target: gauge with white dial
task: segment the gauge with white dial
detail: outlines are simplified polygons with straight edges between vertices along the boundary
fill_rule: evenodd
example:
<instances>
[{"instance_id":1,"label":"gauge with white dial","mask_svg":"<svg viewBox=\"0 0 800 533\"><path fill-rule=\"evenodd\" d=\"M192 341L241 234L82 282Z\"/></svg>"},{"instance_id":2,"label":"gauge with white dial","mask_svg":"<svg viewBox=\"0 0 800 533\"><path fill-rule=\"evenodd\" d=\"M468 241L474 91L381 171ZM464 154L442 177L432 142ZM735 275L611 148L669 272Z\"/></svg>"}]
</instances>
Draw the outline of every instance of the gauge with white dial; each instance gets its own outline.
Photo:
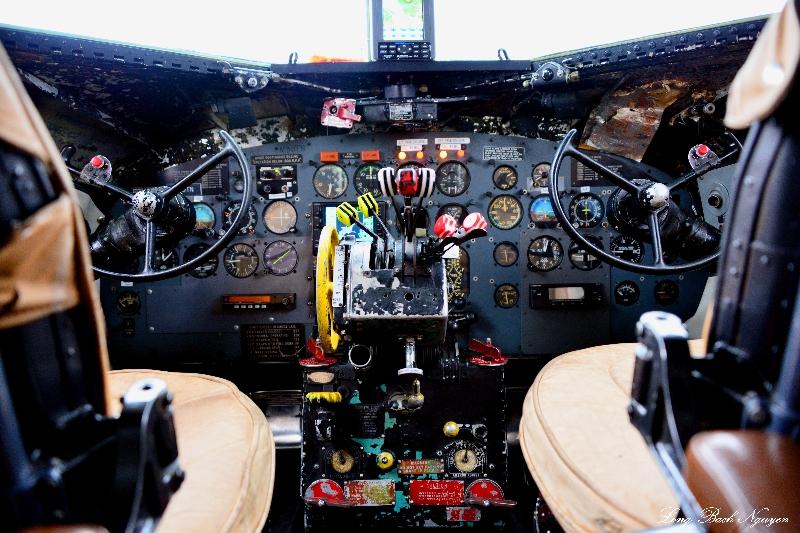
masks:
<instances>
[{"instance_id":1,"label":"gauge with white dial","mask_svg":"<svg viewBox=\"0 0 800 533\"><path fill-rule=\"evenodd\" d=\"M277 200L270 203L264 210L262 218L265 226L270 232L277 234L284 234L290 232L295 228L297 221L297 214L295 208L290 202L283 200Z\"/></svg>"},{"instance_id":2,"label":"gauge with white dial","mask_svg":"<svg viewBox=\"0 0 800 533\"><path fill-rule=\"evenodd\" d=\"M313 177L313 185L316 192L321 196L328 199L334 199L344 194L348 186L348 179L347 174L344 168L338 165L332 164L327 164L319 167L316 171Z\"/></svg>"}]
</instances>

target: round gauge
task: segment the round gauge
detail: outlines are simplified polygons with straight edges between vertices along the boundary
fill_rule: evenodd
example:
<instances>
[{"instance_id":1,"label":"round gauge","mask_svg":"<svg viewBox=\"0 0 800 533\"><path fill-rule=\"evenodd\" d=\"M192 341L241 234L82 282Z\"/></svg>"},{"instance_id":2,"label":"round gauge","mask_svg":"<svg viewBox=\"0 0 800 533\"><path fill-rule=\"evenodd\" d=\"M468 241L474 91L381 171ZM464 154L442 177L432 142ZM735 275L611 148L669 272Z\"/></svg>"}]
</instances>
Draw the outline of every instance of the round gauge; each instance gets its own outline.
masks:
<instances>
[{"instance_id":1,"label":"round gauge","mask_svg":"<svg viewBox=\"0 0 800 533\"><path fill-rule=\"evenodd\" d=\"M625 306L630 306L636 304L639 300L640 294L640 290L637 284L632 281L624 280L617 284L614 290L614 297L617 304Z\"/></svg>"},{"instance_id":2,"label":"round gauge","mask_svg":"<svg viewBox=\"0 0 800 533\"><path fill-rule=\"evenodd\" d=\"M275 275L281 276L290 274L296 268L298 261L298 251L287 241L280 240L271 243L266 247L263 255L266 272Z\"/></svg>"},{"instance_id":3,"label":"round gauge","mask_svg":"<svg viewBox=\"0 0 800 533\"><path fill-rule=\"evenodd\" d=\"M548 195L540 195L533 199L529 207L529 217L536 227L541 228L551 228L557 226L557 221L551 201Z\"/></svg>"},{"instance_id":4,"label":"round gauge","mask_svg":"<svg viewBox=\"0 0 800 533\"><path fill-rule=\"evenodd\" d=\"M154 264L154 269L157 271L162 271L176 267L178 264L178 256L176 250L172 248L159 248L155 251Z\"/></svg>"},{"instance_id":5,"label":"round gauge","mask_svg":"<svg viewBox=\"0 0 800 533\"><path fill-rule=\"evenodd\" d=\"M219 258L215 255L189 272L190 276L200 279L207 278L214 274L218 267ZM198 257L208 249L210 245L203 243L196 243L191 245L185 250L183 260L184 262L188 262Z\"/></svg>"},{"instance_id":6,"label":"round gauge","mask_svg":"<svg viewBox=\"0 0 800 533\"><path fill-rule=\"evenodd\" d=\"M549 236L541 236L530 242L527 252L529 268L533 270L545 272L553 270L560 265L563 257L563 247L557 239Z\"/></svg>"},{"instance_id":7,"label":"round gauge","mask_svg":"<svg viewBox=\"0 0 800 533\"><path fill-rule=\"evenodd\" d=\"M271 203L264 209L263 216L263 222L266 228L273 233L278 234L284 234L289 232L296 227L297 215L295 208L290 202L283 200L276 200Z\"/></svg>"},{"instance_id":8,"label":"round gauge","mask_svg":"<svg viewBox=\"0 0 800 533\"><path fill-rule=\"evenodd\" d=\"M257 214L255 209L251 204L239 230L239 235L253 235L255 232L255 226L257 222ZM228 204L223 211L224 219L223 229L225 230L229 229L231 224L235 219L240 209L241 205L241 201L235 201Z\"/></svg>"},{"instance_id":9,"label":"round gauge","mask_svg":"<svg viewBox=\"0 0 800 533\"><path fill-rule=\"evenodd\" d=\"M259 262L258 255L253 246L245 243L236 243L226 249L223 258L224 269L232 276L238 278L245 278L254 274L258 267Z\"/></svg>"},{"instance_id":10,"label":"round gauge","mask_svg":"<svg viewBox=\"0 0 800 533\"><path fill-rule=\"evenodd\" d=\"M133 315L139 312L141 304L138 293L126 290L121 292L118 296L116 304L120 313L126 315Z\"/></svg>"},{"instance_id":11,"label":"round gauge","mask_svg":"<svg viewBox=\"0 0 800 533\"><path fill-rule=\"evenodd\" d=\"M510 284L501 284L496 289L494 295L494 300L496 305L504 309L511 308L517 305L519 301L519 293L516 287Z\"/></svg>"},{"instance_id":12,"label":"round gauge","mask_svg":"<svg viewBox=\"0 0 800 533\"><path fill-rule=\"evenodd\" d=\"M470 277L470 259L468 254L464 249L459 247L459 254L457 258L445 258L444 262L448 294L448 301L451 305L455 299L459 299L464 302L469 295L470 289L469 281Z\"/></svg>"},{"instance_id":13,"label":"round gauge","mask_svg":"<svg viewBox=\"0 0 800 533\"><path fill-rule=\"evenodd\" d=\"M514 228L521 222L523 215L523 208L520 202L516 197L509 195L500 195L493 198L490 203L487 210L489 221L497 228L503 230L508 230Z\"/></svg>"},{"instance_id":14,"label":"round gauge","mask_svg":"<svg viewBox=\"0 0 800 533\"><path fill-rule=\"evenodd\" d=\"M348 185L348 178L345 169L339 165L331 164L326 164L318 168L313 177L313 185L316 192L321 196L328 199L334 199L344 194Z\"/></svg>"},{"instance_id":15,"label":"round gauge","mask_svg":"<svg viewBox=\"0 0 800 533\"><path fill-rule=\"evenodd\" d=\"M351 471L355 463L355 459L349 451L342 449L340 449L333 452L330 457L330 464L334 471L340 474L345 474Z\"/></svg>"},{"instance_id":16,"label":"round gauge","mask_svg":"<svg viewBox=\"0 0 800 533\"><path fill-rule=\"evenodd\" d=\"M569 247L568 251L568 255L573 265L580 270L589 271L598 267L601 263L600 259L591 250L576 242L572 242ZM585 237L594 245L601 249L603 248L602 242L599 238L592 236Z\"/></svg>"},{"instance_id":17,"label":"round gauge","mask_svg":"<svg viewBox=\"0 0 800 533\"><path fill-rule=\"evenodd\" d=\"M495 263L500 266L505 267L514 265L517 261L519 254L518 250L515 244L505 241L496 245L494 249L493 256Z\"/></svg>"},{"instance_id":18,"label":"round gauge","mask_svg":"<svg viewBox=\"0 0 800 533\"><path fill-rule=\"evenodd\" d=\"M492 176L493 183L498 188L502 190L508 190L514 187L518 181L518 175L516 171L513 167L507 165L503 165L496 168Z\"/></svg>"},{"instance_id":19,"label":"round gauge","mask_svg":"<svg viewBox=\"0 0 800 533\"><path fill-rule=\"evenodd\" d=\"M550 163L540 163L533 168L532 173L531 179L533 187L537 187L542 188L548 187L549 183L550 167L551 169Z\"/></svg>"},{"instance_id":20,"label":"round gauge","mask_svg":"<svg viewBox=\"0 0 800 533\"><path fill-rule=\"evenodd\" d=\"M371 163L361 165L356 171L353 178L353 183L355 188L359 194L366 194L368 191L376 197L383 195L378 180L378 173L382 168L379 164Z\"/></svg>"},{"instance_id":21,"label":"round gauge","mask_svg":"<svg viewBox=\"0 0 800 533\"><path fill-rule=\"evenodd\" d=\"M470 182L470 175L468 170L463 164L453 161L443 163L439 166L436 172L437 180L437 188L444 195L453 197L463 194L468 189Z\"/></svg>"},{"instance_id":22,"label":"round gauge","mask_svg":"<svg viewBox=\"0 0 800 533\"><path fill-rule=\"evenodd\" d=\"M211 236L216 222L216 217L212 208L207 204L203 202L195 202L193 204L195 212L195 225L193 229L193 234L200 236Z\"/></svg>"},{"instance_id":23,"label":"round gauge","mask_svg":"<svg viewBox=\"0 0 800 533\"><path fill-rule=\"evenodd\" d=\"M620 259L637 263L640 263L643 257L643 246L641 242L635 238L623 235L619 235L612 240L610 244L610 249L611 253Z\"/></svg>"},{"instance_id":24,"label":"round gauge","mask_svg":"<svg viewBox=\"0 0 800 533\"><path fill-rule=\"evenodd\" d=\"M569 206L569 212L570 220L576 228L589 228L597 226L602 220L605 213L605 209L602 201L596 195L589 193L582 193L575 196Z\"/></svg>"},{"instance_id":25,"label":"round gauge","mask_svg":"<svg viewBox=\"0 0 800 533\"><path fill-rule=\"evenodd\" d=\"M472 443L463 441L456 441L449 449L446 458L446 464L449 471L457 471L463 473L470 473L482 468L486 459L484 450L478 446Z\"/></svg>"},{"instance_id":26,"label":"round gauge","mask_svg":"<svg viewBox=\"0 0 800 533\"><path fill-rule=\"evenodd\" d=\"M460 226L462 222L467 213L467 211L465 207L459 204L454 203L450 203L443 206L439 209L436 215L437 221L439 217L444 214L448 214L454 218Z\"/></svg>"},{"instance_id":27,"label":"round gauge","mask_svg":"<svg viewBox=\"0 0 800 533\"><path fill-rule=\"evenodd\" d=\"M655 284L654 294L656 302L661 305L672 305L677 301L679 293L679 287L673 280L662 280Z\"/></svg>"}]
</instances>

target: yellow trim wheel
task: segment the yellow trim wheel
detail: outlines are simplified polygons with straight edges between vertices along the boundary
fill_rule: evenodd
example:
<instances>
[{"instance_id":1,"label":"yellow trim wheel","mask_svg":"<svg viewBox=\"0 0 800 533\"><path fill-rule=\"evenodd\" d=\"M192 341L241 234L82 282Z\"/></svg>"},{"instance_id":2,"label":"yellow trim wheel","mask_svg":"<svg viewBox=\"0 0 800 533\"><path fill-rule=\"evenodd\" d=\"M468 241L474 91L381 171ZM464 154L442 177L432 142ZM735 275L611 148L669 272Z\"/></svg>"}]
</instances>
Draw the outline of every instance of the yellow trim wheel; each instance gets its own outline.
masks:
<instances>
[{"instance_id":1,"label":"yellow trim wheel","mask_svg":"<svg viewBox=\"0 0 800 533\"><path fill-rule=\"evenodd\" d=\"M332 300L335 251L339 241L339 237L335 227L331 226L324 226L319 238L316 268L316 307L317 323L319 332L320 344L324 352L329 354L335 352L338 347L340 336L335 329Z\"/></svg>"}]
</instances>

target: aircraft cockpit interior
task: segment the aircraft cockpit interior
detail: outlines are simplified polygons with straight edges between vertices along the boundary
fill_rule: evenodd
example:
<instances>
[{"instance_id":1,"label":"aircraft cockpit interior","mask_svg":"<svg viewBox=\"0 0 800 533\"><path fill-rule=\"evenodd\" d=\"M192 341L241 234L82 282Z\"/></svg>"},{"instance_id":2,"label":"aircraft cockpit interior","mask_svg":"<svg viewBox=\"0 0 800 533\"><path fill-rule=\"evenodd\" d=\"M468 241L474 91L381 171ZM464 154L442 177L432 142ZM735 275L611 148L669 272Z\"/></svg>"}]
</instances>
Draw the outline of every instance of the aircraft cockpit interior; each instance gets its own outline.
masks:
<instances>
[{"instance_id":1,"label":"aircraft cockpit interior","mask_svg":"<svg viewBox=\"0 0 800 533\"><path fill-rule=\"evenodd\" d=\"M320 532L472 530L522 532L688 532L800 531L800 301L797 297L800 251L798 91L800 28L795 0L750 12L732 4L703 26L682 21L665 30L525 58L499 48L494 59L445 59L455 40L480 48L481 32L445 30L444 22L459 15L448 0L363 0L359 18L333 2L325 5L331 51L346 19L365 33L364 58L291 54L284 64L92 35L101 14L85 15L86 34L24 24L0 15L0 532ZM531 40L543 23L568 29L583 8L562 6L562 22L537 19L535 5L503 0L507 18L525 17ZM586 27L656 20L661 14L621 12L606 21L585 20ZM225 5L192 7L229 26ZM489 3L457 3L478 19L494 10ZM298 3L310 19L321 16L321 7ZM304 40L303 24L295 20L293 39Z\"/></svg>"}]
</instances>

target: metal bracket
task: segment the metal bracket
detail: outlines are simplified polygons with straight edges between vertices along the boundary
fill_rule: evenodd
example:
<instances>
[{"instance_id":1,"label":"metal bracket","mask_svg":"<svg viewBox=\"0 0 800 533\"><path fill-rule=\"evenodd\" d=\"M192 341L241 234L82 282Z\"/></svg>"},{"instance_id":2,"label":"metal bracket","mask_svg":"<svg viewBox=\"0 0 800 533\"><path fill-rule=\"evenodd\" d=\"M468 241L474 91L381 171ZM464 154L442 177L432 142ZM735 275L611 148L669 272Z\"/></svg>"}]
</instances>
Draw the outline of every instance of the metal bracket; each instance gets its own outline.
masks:
<instances>
[{"instance_id":1,"label":"metal bracket","mask_svg":"<svg viewBox=\"0 0 800 533\"><path fill-rule=\"evenodd\" d=\"M266 87L274 76L271 70L257 69L253 68L235 67L229 64L223 64L223 73L232 76L234 83L247 93L252 93L260 90Z\"/></svg>"},{"instance_id":2,"label":"metal bracket","mask_svg":"<svg viewBox=\"0 0 800 533\"><path fill-rule=\"evenodd\" d=\"M173 417L172 396L163 380L151 379L138 380L126 393L122 400L123 408L118 420L117 435L117 462L113 488L116 511L113 516L119 517L118 530L130 533L154 530L170 499L182 484L185 474L178 461L178 450Z\"/></svg>"},{"instance_id":3,"label":"metal bracket","mask_svg":"<svg viewBox=\"0 0 800 533\"><path fill-rule=\"evenodd\" d=\"M541 87L565 84L579 80L577 70L568 67L564 65L552 61L548 61L540 66L529 76L529 83L531 87Z\"/></svg>"},{"instance_id":4,"label":"metal bracket","mask_svg":"<svg viewBox=\"0 0 800 533\"><path fill-rule=\"evenodd\" d=\"M689 523L695 527L689 531L702 532L707 530L700 520L703 511L686 484L681 472L685 459L683 446L688 437L685 424L681 424L675 413L685 412L674 408L683 403L682 398L672 395L672 390L688 394L689 387L675 387L687 378L690 356L688 342L688 333L678 317L668 313L654 311L643 314L637 324L637 335L639 343L635 351L636 359L631 394L631 402L628 409L631 422L642 435L679 500L681 508Z\"/></svg>"}]
</instances>

